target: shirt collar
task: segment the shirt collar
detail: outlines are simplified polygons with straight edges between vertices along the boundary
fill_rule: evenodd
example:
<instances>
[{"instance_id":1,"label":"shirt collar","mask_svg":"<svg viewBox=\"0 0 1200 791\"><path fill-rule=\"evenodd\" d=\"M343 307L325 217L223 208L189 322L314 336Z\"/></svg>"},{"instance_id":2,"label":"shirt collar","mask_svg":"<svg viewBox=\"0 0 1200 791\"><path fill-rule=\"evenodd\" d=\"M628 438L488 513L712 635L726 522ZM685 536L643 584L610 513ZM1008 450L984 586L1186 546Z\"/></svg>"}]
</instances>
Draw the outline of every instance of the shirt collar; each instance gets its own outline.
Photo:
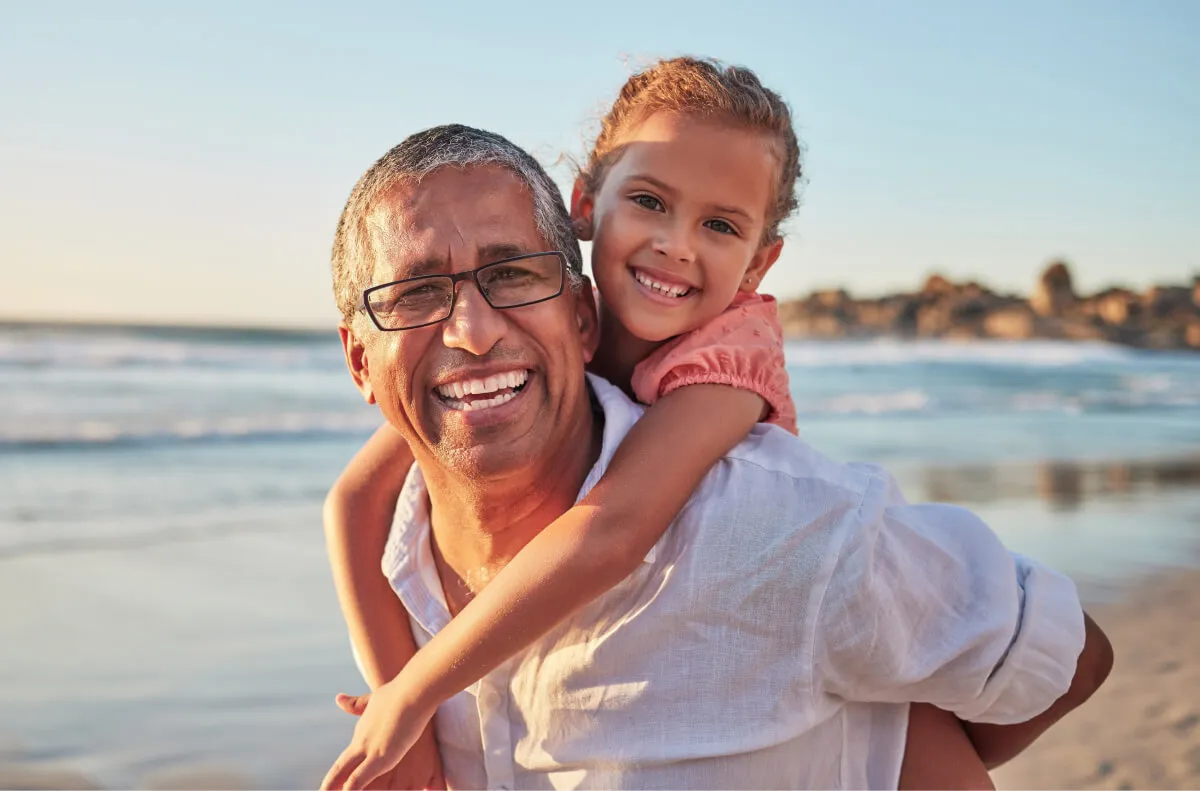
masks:
<instances>
[{"instance_id":1,"label":"shirt collar","mask_svg":"<svg viewBox=\"0 0 1200 791\"><path fill-rule=\"evenodd\" d=\"M430 634L436 633L449 622L449 612L433 560L428 496L425 482L418 465L414 464L410 470L398 500L392 527L381 564L382 570L411 616ZM600 455L585 479L577 496L577 501L587 494L603 476L618 446L645 409L630 400L623 392L602 378L588 374L587 379L591 392L603 414L602 445ZM643 563L653 563L657 555L657 544L643 558Z\"/></svg>"}]
</instances>

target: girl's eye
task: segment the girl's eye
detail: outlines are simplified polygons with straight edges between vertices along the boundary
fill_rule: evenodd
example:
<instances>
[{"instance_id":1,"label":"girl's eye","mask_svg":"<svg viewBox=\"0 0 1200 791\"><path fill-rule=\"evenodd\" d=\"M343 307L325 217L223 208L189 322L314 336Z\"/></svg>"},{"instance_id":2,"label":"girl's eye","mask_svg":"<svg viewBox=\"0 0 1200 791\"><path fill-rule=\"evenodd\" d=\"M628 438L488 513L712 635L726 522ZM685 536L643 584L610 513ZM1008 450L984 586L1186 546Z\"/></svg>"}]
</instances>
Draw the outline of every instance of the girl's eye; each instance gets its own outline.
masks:
<instances>
[{"instance_id":1,"label":"girl's eye","mask_svg":"<svg viewBox=\"0 0 1200 791\"><path fill-rule=\"evenodd\" d=\"M643 194L631 196L633 201L644 208L653 211L660 211L663 207L661 201L650 195Z\"/></svg>"},{"instance_id":2,"label":"girl's eye","mask_svg":"<svg viewBox=\"0 0 1200 791\"><path fill-rule=\"evenodd\" d=\"M706 221L705 226L718 233L730 235L738 235L738 230L725 220L717 219Z\"/></svg>"}]
</instances>

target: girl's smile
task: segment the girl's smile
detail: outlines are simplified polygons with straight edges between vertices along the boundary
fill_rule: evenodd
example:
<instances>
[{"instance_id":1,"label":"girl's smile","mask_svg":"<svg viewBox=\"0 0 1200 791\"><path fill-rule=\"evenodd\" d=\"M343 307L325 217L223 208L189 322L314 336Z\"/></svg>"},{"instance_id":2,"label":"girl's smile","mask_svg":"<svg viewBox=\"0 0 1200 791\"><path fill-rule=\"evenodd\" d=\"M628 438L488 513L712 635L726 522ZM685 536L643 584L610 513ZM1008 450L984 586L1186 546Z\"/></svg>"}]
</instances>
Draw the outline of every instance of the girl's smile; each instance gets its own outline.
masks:
<instances>
[{"instance_id":1,"label":"girl's smile","mask_svg":"<svg viewBox=\"0 0 1200 791\"><path fill-rule=\"evenodd\" d=\"M677 306L684 300L699 295L699 288L674 275L665 273L660 270L641 267L630 266L629 270L633 278L647 298L654 300L658 304Z\"/></svg>"}]
</instances>

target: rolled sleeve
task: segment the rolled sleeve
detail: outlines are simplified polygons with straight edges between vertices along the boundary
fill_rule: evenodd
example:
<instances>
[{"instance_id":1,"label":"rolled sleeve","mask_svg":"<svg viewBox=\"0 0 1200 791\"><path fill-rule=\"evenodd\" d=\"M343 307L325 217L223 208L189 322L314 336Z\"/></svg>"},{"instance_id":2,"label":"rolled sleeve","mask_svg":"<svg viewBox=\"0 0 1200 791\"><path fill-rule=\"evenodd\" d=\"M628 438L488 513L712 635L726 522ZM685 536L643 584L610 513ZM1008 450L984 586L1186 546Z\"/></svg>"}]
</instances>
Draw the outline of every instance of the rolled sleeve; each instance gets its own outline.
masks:
<instances>
[{"instance_id":1,"label":"rolled sleeve","mask_svg":"<svg viewBox=\"0 0 1200 791\"><path fill-rule=\"evenodd\" d=\"M1069 688L1084 641L1083 613L1075 588L1068 578L1029 559L1009 552L985 523L966 509L940 504L910 505L903 500L890 477L876 469L858 513L848 524L819 609L814 637L813 675L819 691L857 702L929 702L966 720L1004 724L1027 721L1046 709Z\"/></svg>"},{"instance_id":2,"label":"rolled sleeve","mask_svg":"<svg viewBox=\"0 0 1200 791\"><path fill-rule=\"evenodd\" d=\"M1070 579L1024 556L1013 553L1022 603L1021 616L1014 640L1005 657L988 681L983 694L973 705L965 705L956 713L964 720L1004 725L1024 722L1041 713L1069 689L1085 642L1085 628L1082 609L1075 586Z\"/></svg>"}]
</instances>

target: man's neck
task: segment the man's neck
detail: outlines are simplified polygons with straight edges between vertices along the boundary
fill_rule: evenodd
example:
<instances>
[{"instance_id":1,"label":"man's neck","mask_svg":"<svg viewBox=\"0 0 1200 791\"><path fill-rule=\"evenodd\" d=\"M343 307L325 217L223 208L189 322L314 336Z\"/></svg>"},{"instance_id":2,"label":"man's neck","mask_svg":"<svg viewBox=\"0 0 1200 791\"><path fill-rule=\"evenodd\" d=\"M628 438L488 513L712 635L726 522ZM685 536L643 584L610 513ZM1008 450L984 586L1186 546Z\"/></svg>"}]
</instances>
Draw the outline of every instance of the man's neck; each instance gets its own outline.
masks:
<instances>
[{"instance_id":1,"label":"man's neck","mask_svg":"<svg viewBox=\"0 0 1200 791\"><path fill-rule=\"evenodd\" d=\"M602 415L593 415L590 403L583 404L585 412L570 422L576 427L548 457L510 477L482 481L469 479L431 464L422 466L429 495L434 557L452 615L456 613L538 533L574 505L586 477L601 453L603 427Z\"/></svg>"}]
</instances>

